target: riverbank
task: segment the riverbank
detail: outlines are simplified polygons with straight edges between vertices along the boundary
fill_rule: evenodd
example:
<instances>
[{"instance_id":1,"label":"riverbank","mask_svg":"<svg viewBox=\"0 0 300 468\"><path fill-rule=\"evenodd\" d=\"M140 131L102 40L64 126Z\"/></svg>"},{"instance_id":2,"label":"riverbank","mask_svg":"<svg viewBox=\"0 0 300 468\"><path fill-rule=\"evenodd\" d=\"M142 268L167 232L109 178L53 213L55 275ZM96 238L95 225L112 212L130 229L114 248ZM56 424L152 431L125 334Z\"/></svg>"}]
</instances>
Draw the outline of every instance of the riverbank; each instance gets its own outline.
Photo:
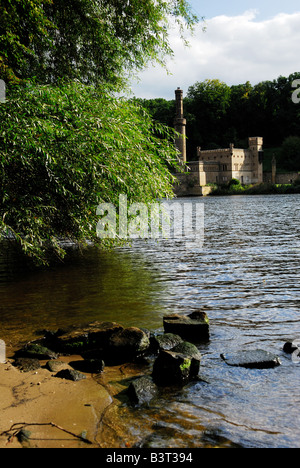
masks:
<instances>
[{"instance_id":1,"label":"riverbank","mask_svg":"<svg viewBox=\"0 0 300 468\"><path fill-rule=\"evenodd\" d=\"M289 194L300 194L300 184L273 184L267 183L252 185L242 185L239 183L232 183L232 181L228 184L211 187L210 196L250 195L273 195L280 194L278 195Z\"/></svg>"},{"instance_id":2,"label":"riverbank","mask_svg":"<svg viewBox=\"0 0 300 468\"><path fill-rule=\"evenodd\" d=\"M126 431L126 419L122 420L122 412L118 407L120 402L114 397L124 389L122 383L124 379L139 375L143 370L137 366L132 365L111 367L106 368L100 376L85 374L87 378L77 382L56 378L54 373L45 368L46 361L41 362L41 368L36 370L24 373L12 365L12 359L8 359L6 364L0 364L0 390L1 394L0 405L0 448L118 448L131 447L135 441ZM82 359L80 356L59 357L64 362L65 367L69 367L69 362Z\"/></svg>"},{"instance_id":3,"label":"riverbank","mask_svg":"<svg viewBox=\"0 0 300 468\"><path fill-rule=\"evenodd\" d=\"M158 394L158 388L155 384L166 386L178 385L183 386L191 380L196 378L199 372L201 356L196 347L189 343L184 343L180 336L171 334L150 338L150 333L134 327L124 328L116 322L94 322L65 330L45 331L44 338L27 344L13 352L7 362L0 365L0 389L2 397L0 403L1 420L0 425L0 448L8 447L25 446L31 448L81 447L118 448L131 447L140 441L135 437L129 435L128 427L133 425L129 407L149 402ZM208 339L208 318L204 312L195 312L186 317L172 315L164 318L164 328L170 327L181 333ZM153 382L150 376L144 377L151 366L151 356L157 356L153 371ZM54 346L54 351L42 345L48 343ZM136 379L143 375L144 379Z\"/></svg>"}]
</instances>

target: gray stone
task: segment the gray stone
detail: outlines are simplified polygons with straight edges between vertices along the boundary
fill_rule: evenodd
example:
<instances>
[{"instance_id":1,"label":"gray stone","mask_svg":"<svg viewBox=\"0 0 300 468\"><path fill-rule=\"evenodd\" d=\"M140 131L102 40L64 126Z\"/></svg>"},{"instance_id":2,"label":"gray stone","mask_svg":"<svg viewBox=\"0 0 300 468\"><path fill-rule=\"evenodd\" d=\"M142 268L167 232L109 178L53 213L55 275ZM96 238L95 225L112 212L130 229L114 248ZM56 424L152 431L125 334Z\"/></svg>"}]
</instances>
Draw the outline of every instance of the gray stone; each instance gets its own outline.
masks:
<instances>
[{"instance_id":1,"label":"gray stone","mask_svg":"<svg viewBox=\"0 0 300 468\"><path fill-rule=\"evenodd\" d=\"M55 373L63 369L69 368L68 364L64 362L56 360L52 360L47 362L45 367L51 372Z\"/></svg>"},{"instance_id":2,"label":"gray stone","mask_svg":"<svg viewBox=\"0 0 300 468\"><path fill-rule=\"evenodd\" d=\"M71 369L64 369L60 371L54 376L56 377L68 380L75 381L79 381L83 379L86 379L86 376L83 374L75 370Z\"/></svg>"},{"instance_id":3,"label":"gray stone","mask_svg":"<svg viewBox=\"0 0 300 468\"><path fill-rule=\"evenodd\" d=\"M122 330L115 334L110 338L108 347L104 356L105 363L122 363L133 360L137 357L141 356L149 349L150 345L150 340L146 333L142 330L138 328L134 327L130 327Z\"/></svg>"},{"instance_id":4,"label":"gray stone","mask_svg":"<svg viewBox=\"0 0 300 468\"><path fill-rule=\"evenodd\" d=\"M183 339L178 335L177 335L170 333L165 333L167 334L154 336L152 339L152 344L155 351L166 350L170 350L174 348L177 345L183 342Z\"/></svg>"},{"instance_id":5,"label":"gray stone","mask_svg":"<svg viewBox=\"0 0 300 468\"><path fill-rule=\"evenodd\" d=\"M156 397L158 393L158 389L150 376L144 376L137 379L131 383L129 387L127 392L129 397L134 404L142 405L143 404L148 403Z\"/></svg>"},{"instance_id":6,"label":"gray stone","mask_svg":"<svg viewBox=\"0 0 300 468\"><path fill-rule=\"evenodd\" d=\"M107 346L111 337L123 329L123 327L117 323L113 322L102 322L96 321L91 323L75 327L52 339L54 342L57 350L61 352L73 354L79 354L82 352L97 349L103 349Z\"/></svg>"},{"instance_id":7,"label":"gray stone","mask_svg":"<svg viewBox=\"0 0 300 468\"><path fill-rule=\"evenodd\" d=\"M300 348L299 350L300 343L300 341L298 340L290 340L285 343L283 349L287 354L292 354L296 351L297 351L298 349L300 354Z\"/></svg>"},{"instance_id":8,"label":"gray stone","mask_svg":"<svg viewBox=\"0 0 300 468\"><path fill-rule=\"evenodd\" d=\"M198 349L194 344L187 342L182 342L178 344L171 350L174 352L180 353L188 356L200 362L201 360L201 354Z\"/></svg>"},{"instance_id":9,"label":"gray stone","mask_svg":"<svg viewBox=\"0 0 300 468\"><path fill-rule=\"evenodd\" d=\"M170 315L163 318L164 329L166 333L172 333L176 334L185 339L188 339L194 341L199 341L209 338L209 320L206 313L201 311L197 311L192 313L187 316L176 314Z\"/></svg>"},{"instance_id":10,"label":"gray stone","mask_svg":"<svg viewBox=\"0 0 300 468\"><path fill-rule=\"evenodd\" d=\"M16 357L20 357L36 359L43 360L48 359L52 359L54 360L58 358L58 354L47 348L39 344L35 343L28 343L26 346L16 352Z\"/></svg>"},{"instance_id":11,"label":"gray stone","mask_svg":"<svg viewBox=\"0 0 300 468\"><path fill-rule=\"evenodd\" d=\"M230 366L237 367L264 369L273 368L281 365L279 357L269 352L259 349L257 350L242 351L231 355L227 355L221 354L221 358Z\"/></svg>"},{"instance_id":12,"label":"gray stone","mask_svg":"<svg viewBox=\"0 0 300 468\"><path fill-rule=\"evenodd\" d=\"M38 359L26 358L17 358L14 363L14 366L18 368L21 372L27 372L34 371L40 369L40 363Z\"/></svg>"},{"instance_id":13,"label":"gray stone","mask_svg":"<svg viewBox=\"0 0 300 468\"><path fill-rule=\"evenodd\" d=\"M103 372L105 365L104 361L100 359L86 359L84 360L73 361L68 364L75 369L81 372L96 374Z\"/></svg>"},{"instance_id":14,"label":"gray stone","mask_svg":"<svg viewBox=\"0 0 300 468\"><path fill-rule=\"evenodd\" d=\"M170 351L166 351L162 350L159 355L154 364L153 371L153 378L156 384L164 386L179 385L184 385L197 377L199 372L201 359L201 355L198 350L192 343L182 342Z\"/></svg>"}]
</instances>

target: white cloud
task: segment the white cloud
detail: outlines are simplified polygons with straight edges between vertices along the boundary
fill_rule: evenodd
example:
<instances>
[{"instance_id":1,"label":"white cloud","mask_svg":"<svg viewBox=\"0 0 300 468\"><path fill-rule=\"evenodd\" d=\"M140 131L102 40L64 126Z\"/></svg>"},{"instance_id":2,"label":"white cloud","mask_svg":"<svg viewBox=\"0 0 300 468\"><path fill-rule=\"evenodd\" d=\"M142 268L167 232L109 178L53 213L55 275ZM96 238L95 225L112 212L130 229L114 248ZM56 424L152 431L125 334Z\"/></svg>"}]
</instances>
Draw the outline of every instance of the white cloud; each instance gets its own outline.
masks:
<instances>
[{"instance_id":1,"label":"white cloud","mask_svg":"<svg viewBox=\"0 0 300 468\"><path fill-rule=\"evenodd\" d=\"M184 47L176 31L171 31L171 44L175 53L174 59L167 64L172 76L168 76L165 71L158 67L149 69L140 75L141 81L139 85L133 86L133 90L137 97L151 98L158 97L173 98L175 89L180 85L185 91L197 81L202 81L208 78L217 78L225 82L229 85L244 83L248 80L253 84L266 80L272 80L281 75L286 76L300 70L300 64L298 46L300 42L300 13L288 14L280 13L273 18L261 22L256 21L257 11L249 10L242 15L232 17L223 15L207 20L205 33L203 33L201 25L194 36L189 39L190 45L189 49Z\"/></svg>"}]
</instances>

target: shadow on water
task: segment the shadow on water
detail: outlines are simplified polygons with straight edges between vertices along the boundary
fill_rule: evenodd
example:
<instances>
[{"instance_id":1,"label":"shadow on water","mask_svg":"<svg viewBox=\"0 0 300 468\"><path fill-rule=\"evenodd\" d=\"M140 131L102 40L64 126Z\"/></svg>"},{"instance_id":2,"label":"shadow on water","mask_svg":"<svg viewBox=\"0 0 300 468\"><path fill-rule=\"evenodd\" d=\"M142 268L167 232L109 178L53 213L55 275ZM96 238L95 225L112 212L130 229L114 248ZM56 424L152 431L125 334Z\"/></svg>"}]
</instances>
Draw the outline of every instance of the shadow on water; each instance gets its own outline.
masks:
<instances>
[{"instance_id":1,"label":"shadow on water","mask_svg":"<svg viewBox=\"0 0 300 468\"><path fill-rule=\"evenodd\" d=\"M116 252L103 252L96 248L88 248L83 254L74 249L69 251L68 258L63 264L47 269L29 269L25 260L15 254L13 250L5 248L0 252L0 326L2 338L13 344L34 338L36 330L61 328L71 325L89 322L95 320L116 321L126 326L137 325L155 329L161 325L161 318L166 312L159 299L168 286L161 281L159 269L150 268L150 262L137 252L131 252L123 249Z\"/></svg>"}]
</instances>

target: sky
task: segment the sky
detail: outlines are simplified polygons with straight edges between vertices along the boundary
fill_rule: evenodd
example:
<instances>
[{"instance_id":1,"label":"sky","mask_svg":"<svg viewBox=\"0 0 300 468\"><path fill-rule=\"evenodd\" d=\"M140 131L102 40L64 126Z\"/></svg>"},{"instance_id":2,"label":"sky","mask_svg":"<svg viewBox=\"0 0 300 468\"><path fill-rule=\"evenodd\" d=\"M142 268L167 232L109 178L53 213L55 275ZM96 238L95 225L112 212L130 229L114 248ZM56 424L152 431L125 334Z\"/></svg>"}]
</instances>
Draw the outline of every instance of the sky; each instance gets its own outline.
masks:
<instances>
[{"instance_id":1,"label":"sky","mask_svg":"<svg viewBox=\"0 0 300 468\"><path fill-rule=\"evenodd\" d=\"M170 75L160 66L150 67L139 74L139 81L132 81L132 93L137 97L148 99L157 98L174 99L174 90L180 87L187 93L189 87L197 82L207 79L219 79L229 85L240 84L250 81L254 85L261 81L272 80L281 76L288 76L292 73L300 71L300 56L299 52L300 36L300 4L299 0L280 1L276 0L208 0L188 0L194 11L200 17L205 16L205 24L199 23L193 36L188 34L187 38L190 44L188 48L183 45L178 32L175 28L170 31L170 41L175 57L166 62ZM204 24L207 32L202 32Z\"/></svg>"}]
</instances>

